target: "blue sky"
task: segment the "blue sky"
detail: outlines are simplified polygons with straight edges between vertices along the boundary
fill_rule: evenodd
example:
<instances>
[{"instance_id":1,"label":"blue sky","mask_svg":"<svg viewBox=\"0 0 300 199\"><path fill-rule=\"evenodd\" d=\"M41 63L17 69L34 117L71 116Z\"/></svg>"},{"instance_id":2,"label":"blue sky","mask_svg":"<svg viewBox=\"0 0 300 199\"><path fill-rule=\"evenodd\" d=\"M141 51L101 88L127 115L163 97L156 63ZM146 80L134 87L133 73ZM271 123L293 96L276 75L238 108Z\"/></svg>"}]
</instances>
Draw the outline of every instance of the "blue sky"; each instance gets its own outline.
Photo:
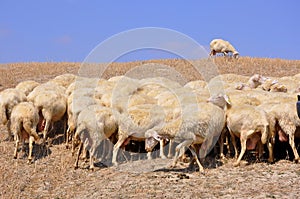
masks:
<instances>
[{"instance_id":1,"label":"blue sky","mask_svg":"<svg viewBox=\"0 0 300 199\"><path fill-rule=\"evenodd\" d=\"M82 62L89 53L100 43L114 35L134 28L151 27L158 27L171 29L185 34L207 48L211 40L215 38L222 38L230 41L243 56L278 58L289 59L300 59L299 47L300 43L300 1L295 0L279 1L261 1L257 0L247 1L178 1L162 1L155 0L149 1L133 0L129 1L65 0L32 0L22 1L0 0L0 63L23 62L31 62L35 61L42 62L55 61ZM148 50L143 53L129 56L126 60L161 58L169 57L168 53L154 52Z\"/></svg>"}]
</instances>

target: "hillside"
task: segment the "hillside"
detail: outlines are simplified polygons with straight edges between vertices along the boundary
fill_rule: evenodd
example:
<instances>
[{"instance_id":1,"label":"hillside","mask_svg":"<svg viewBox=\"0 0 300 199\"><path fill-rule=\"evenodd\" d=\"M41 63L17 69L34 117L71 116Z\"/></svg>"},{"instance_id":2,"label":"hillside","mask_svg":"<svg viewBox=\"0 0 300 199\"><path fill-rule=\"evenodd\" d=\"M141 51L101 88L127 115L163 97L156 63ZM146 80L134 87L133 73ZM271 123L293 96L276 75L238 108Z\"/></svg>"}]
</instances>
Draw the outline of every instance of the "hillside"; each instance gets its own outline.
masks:
<instances>
[{"instance_id":1,"label":"hillside","mask_svg":"<svg viewBox=\"0 0 300 199\"><path fill-rule=\"evenodd\" d=\"M172 160L137 160L122 164L118 167L106 167L98 165L93 172L86 169L89 163L81 163L80 169L74 170L73 166L75 159L63 144L55 144L47 150L40 145L35 145L34 152L38 157L34 164L27 165L26 155L20 155L17 161L13 159L14 142L3 141L6 135L6 128L0 125L0 198L103 198L152 198L156 197L161 198L298 198L300 194L300 165L290 161L288 157L282 159L272 164L264 162L257 163L253 161L249 165L243 164L239 167L234 167L232 158L222 165L215 161L209 161L204 164L205 170L205 175L199 175L197 171L191 170L186 170L187 164L181 162L176 169L165 169L165 165L169 164ZM268 76L277 77L290 76L300 73L300 60L290 60L244 57L236 60L217 57L214 62L218 69L219 74L231 73L250 76L256 73ZM13 63L0 65L0 90L11 87L24 80L34 80L40 82L45 82L61 74L68 73L77 74L81 67L81 63L36 63ZM124 74L135 67L150 63L162 64L172 67L188 81L199 79L203 78L188 61L174 59L172 60L154 60L123 63L112 63L101 77L107 78ZM212 66L206 61L200 61L205 65ZM148 171L154 168L158 168L154 171Z\"/></svg>"}]
</instances>

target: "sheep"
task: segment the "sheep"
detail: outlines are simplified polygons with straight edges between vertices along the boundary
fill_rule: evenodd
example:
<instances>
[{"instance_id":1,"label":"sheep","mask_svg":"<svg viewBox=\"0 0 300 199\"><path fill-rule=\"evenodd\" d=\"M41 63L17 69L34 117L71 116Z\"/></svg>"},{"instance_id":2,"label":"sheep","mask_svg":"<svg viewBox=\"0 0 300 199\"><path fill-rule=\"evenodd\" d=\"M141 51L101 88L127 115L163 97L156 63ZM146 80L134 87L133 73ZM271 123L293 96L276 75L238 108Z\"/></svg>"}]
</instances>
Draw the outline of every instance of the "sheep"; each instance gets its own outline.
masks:
<instances>
[{"instance_id":1,"label":"sheep","mask_svg":"<svg viewBox=\"0 0 300 199\"><path fill-rule=\"evenodd\" d=\"M116 132L118 128L117 121L111 108L103 107L99 106L97 107L93 106L92 108L88 108L80 112L78 119L78 126L75 133L75 139L80 139L80 143L76 160L74 166L76 168L78 168L78 162L83 146L90 152L90 169L93 170L94 168L94 157L96 154L96 148L100 145L103 140L112 136Z\"/></svg>"},{"instance_id":2,"label":"sheep","mask_svg":"<svg viewBox=\"0 0 300 199\"><path fill-rule=\"evenodd\" d=\"M125 146L130 140L141 141L145 141L145 131L154 127L158 123L152 120L154 115L163 117L162 110L160 106L149 104L143 105L138 105L128 108L128 112L121 112L123 113L116 112L118 120L119 129L118 130L118 142L114 145L112 161L113 165L118 166L117 157L118 153L121 146ZM148 152L148 159L150 159L150 155Z\"/></svg>"},{"instance_id":3,"label":"sheep","mask_svg":"<svg viewBox=\"0 0 300 199\"><path fill-rule=\"evenodd\" d=\"M51 82L48 82L41 84L36 87L29 93L27 97L27 101L33 101L34 99L37 95L41 95L43 93L53 92L58 94L63 95L65 96L66 88L62 86L56 84L56 83Z\"/></svg>"},{"instance_id":4,"label":"sheep","mask_svg":"<svg viewBox=\"0 0 300 199\"><path fill-rule=\"evenodd\" d=\"M65 115L67 108L67 99L64 93L64 91L62 95L59 91L61 90L54 91L56 90L52 90L42 91L38 90L39 92L35 91L35 88L32 93L29 94L28 99L38 108L40 116L42 117L43 121L45 121L43 132L43 142L45 142L50 129L50 127L53 123L62 119Z\"/></svg>"},{"instance_id":5,"label":"sheep","mask_svg":"<svg viewBox=\"0 0 300 199\"><path fill-rule=\"evenodd\" d=\"M60 86L62 86L66 88L72 83L76 80L77 76L72 74L64 74L57 76L53 79L48 82L52 82Z\"/></svg>"},{"instance_id":6,"label":"sheep","mask_svg":"<svg viewBox=\"0 0 300 199\"><path fill-rule=\"evenodd\" d=\"M268 80L270 79L258 74L254 74L254 75L250 77L248 81L245 83L236 84L235 87L235 89L240 90L245 90L254 89L263 84Z\"/></svg>"},{"instance_id":7,"label":"sheep","mask_svg":"<svg viewBox=\"0 0 300 199\"><path fill-rule=\"evenodd\" d=\"M239 56L239 52L227 41L220 39L215 39L210 42L210 47L211 53L210 51L210 56L216 55L216 53L223 53L225 57L226 55L227 57L228 53L232 53L234 58L238 58Z\"/></svg>"},{"instance_id":8,"label":"sheep","mask_svg":"<svg viewBox=\"0 0 300 199\"><path fill-rule=\"evenodd\" d=\"M14 107L12 111L11 116L12 125L11 129L14 135L15 139L15 144L14 157L16 160L18 150L19 142L22 141L24 146L25 139L29 139L29 146L28 163L31 163L32 159L32 156L33 142L39 140L39 137L36 131L37 126L39 121L39 117L37 108L30 102L21 102Z\"/></svg>"},{"instance_id":9,"label":"sheep","mask_svg":"<svg viewBox=\"0 0 300 199\"><path fill-rule=\"evenodd\" d=\"M99 81L101 81L101 79L97 78L92 78L82 77L78 76L80 77L76 77L76 79L66 88L65 93L67 96L71 95L74 91L75 90L80 89L84 89L89 88L94 89L96 88Z\"/></svg>"},{"instance_id":10,"label":"sheep","mask_svg":"<svg viewBox=\"0 0 300 199\"><path fill-rule=\"evenodd\" d=\"M28 81L24 81L19 83L15 88L23 92L24 92L24 93L27 97L28 95L33 89L39 85L41 84L35 81L29 80Z\"/></svg>"},{"instance_id":11,"label":"sheep","mask_svg":"<svg viewBox=\"0 0 300 199\"><path fill-rule=\"evenodd\" d=\"M199 90L197 89L201 90L203 89L207 86L207 82L206 82L202 80L197 80L195 81L191 81L184 85L184 87L186 87L190 88L194 90Z\"/></svg>"},{"instance_id":12,"label":"sheep","mask_svg":"<svg viewBox=\"0 0 300 199\"><path fill-rule=\"evenodd\" d=\"M89 106L95 104L97 104L97 100L91 97L80 95L81 96L74 99L73 96L76 93L74 93L68 97L67 106L67 114L68 118L67 122L68 126L66 133L66 135L65 144L67 145L71 136L72 136L74 131L75 131L77 124L77 119L80 112L85 109Z\"/></svg>"},{"instance_id":13,"label":"sheep","mask_svg":"<svg viewBox=\"0 0 300 199\"><path fill-rule=\"evenodd\" d=\"M284 142L288 140L294 154L294 160L297 164L299 161L299 155L296 148L294 140L297 127L300 127L300 120L297 115L297 111L294 103L291 103L287 101L282 101L282 102L278 104L274 104L274 105L271 110L275 116L276 120L277 123L278 121L278 125L280 128L278 131L279 141Z\"/></svg>"},{"instance_id":14,"label":"sheep","mask_svg":"<svg viewBox=\"0 0 300 199\"><path fill-rule=\"evenodd\" d=\"M238 105L231 104L229 97L226 95L219 94L211 97L208 100L216 105L225 109L226 113L226 124L228 129L231 136L235 151L235 157L237 160L234 164L234 166L238 166L244 154L247 149L255 149L257 143L258 144L259 150L259 156L261 156L262 150L261 152L262 147L261 144L266 144L268 140L269 136L269 124L268 119L266 114L263 110L258 107L253 106L245 104L241 105L237 104ZM241 151L239 157L237 158L238 153L236 144L235 140L235 136L240 137L241 147Z\"/></svg>"},{"instance_id":15,"label":"sheep","mask_svg":"<svg viewBox=\"0 0 300 199\"><path fill-rule=\"evenodd\" d=\"M0 123L3 125L7 125L8 135L7 141L8 140L12 140L13 138L11 132L10 125L11 127L10 115L11 117L11 112L14 106L23 101L26 101L26 97L25 94L17 89L11 88L1 91L0 94Z\"/></svg>"},{"instance_id":16,"label":"sheep","mask_svg":"<svg viewBox=\"0 0 300 199\"><path fill-rule=\"evenodd\" d=\"M196 153L193 148L193 145L198 144L202 144L200 152L200 157L202 158L206 156L210 150L214 145L225 126L225 114L224 110L210 103L200 103L196 104L191 104L184 107L183 113L182 117L179 117L166 124L161 127L155 127L146 131L145 135L146 137L146 145L145 147L147 151L151 150L158 140L165 138L173 139L180 144L176 148L176 153L171 167L175 167L179 158L183 155L185 147L188 147L192 153L199 167L200 174L204 172L204 169L199 160Z\"/></svg>"}]
</instances>

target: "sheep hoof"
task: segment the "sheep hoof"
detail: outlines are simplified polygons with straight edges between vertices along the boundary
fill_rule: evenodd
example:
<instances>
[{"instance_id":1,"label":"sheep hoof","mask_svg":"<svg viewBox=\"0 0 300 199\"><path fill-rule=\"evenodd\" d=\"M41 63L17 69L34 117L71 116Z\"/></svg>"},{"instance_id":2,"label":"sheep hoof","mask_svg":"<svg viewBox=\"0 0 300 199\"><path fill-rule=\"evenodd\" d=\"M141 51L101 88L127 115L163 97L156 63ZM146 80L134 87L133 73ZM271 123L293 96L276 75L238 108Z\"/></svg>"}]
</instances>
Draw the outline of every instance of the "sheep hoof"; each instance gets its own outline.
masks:
<instances>
[{"instance_id":1,"label":"sheep hoof","mask_svg":"<svg viewBox=\"0 0 300 199\"><path fill-rule=\"evenodd\" d=\"M78 165L75 164L74 166L74 170L77 170L78 169Z\"/></svg>"},{"instance_id":2,"label":"sheep hoof","mask_svg":"<svg viewBox=\"0 0 300 199\"><path fill-rule=\"evenodd\" d=\"M295 159L295 161L294 159L295 163L299 163L299 159Z\"/></svg>"},{"instance_id":3,"label":"sheep hoof","mask_svg":"<svg viewBox=\"0 0 300 199\"><path fill-rule=\"evenodd\" d=\"M95 167L94 169L94 166L90 166L89 171L94 171Z\"/></svg>"},{"instance_id":4,"label":"sheep hoof","mask_svg":"<svg viewBox=\"0 0 300 199\"><path fill-rule=\"evenodd\" d=\"M15 159L17 159L17 156L12 157Z\"/></svg>"},{"instance_id":5,"label":"sheep hoof","mask_svg":"<svg viewBox=\"0 0 300 199\"><path fill-rule=\"evenodd\" d=\"M32 164L33 163L32 159L28 159L27 164Z\"/></svg>"},{"instance_id":6,"label":"sheep hoof","mask_svg":"<svg viewBox=\"0 0 300 199\"><path fill-rule=\"evenodd\" d=\"M201 175L205 175L205 171L202 169L201 171L199 168L199 174Z\"/></svg>"},{"instance_id":7,"label":"sheep hoof","mask_svg":"<svg viewBox=\"0 0 300 199\"><path fill-rule=\"evenodd\" d=\"M240 165L240 164L241 163L237 162L232 165L235 167L236 167Z\"/></svg>"},{"instance_id":8,"label":"sheep hoof","mask_svg":"<svg viewBox=\"0 0 300 199\"><path fill-rule=\"evenodd\" d=\"M164 155L160 157L162 158L160 159L166 159L168 158Z\"/></svg>"}]
</instances>

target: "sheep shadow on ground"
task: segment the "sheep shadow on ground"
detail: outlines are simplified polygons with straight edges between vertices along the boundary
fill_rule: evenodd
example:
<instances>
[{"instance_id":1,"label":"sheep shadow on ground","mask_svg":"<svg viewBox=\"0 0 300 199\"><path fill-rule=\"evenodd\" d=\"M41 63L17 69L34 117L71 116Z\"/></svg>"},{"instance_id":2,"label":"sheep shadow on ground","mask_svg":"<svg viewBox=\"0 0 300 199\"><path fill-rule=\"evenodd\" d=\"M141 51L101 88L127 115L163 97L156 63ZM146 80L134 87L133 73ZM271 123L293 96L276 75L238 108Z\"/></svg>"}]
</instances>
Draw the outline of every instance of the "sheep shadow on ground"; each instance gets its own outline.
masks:
<instances>
[{"instance_id":1,"label":"sheep shadow on ground","mask_svg":"<svg viewBox=\"0 0 300 199\"><path fill-rule=\"evenodd\" d=\"M32 152L33 160L35 161L46 157L50 155L51 155L52 152L49 147L45 144L39 144L35 143L34 145L33 143L33 148ZM28 157L29 149L29 145L27 142L22 150L23 150L23 153L24 151L22 158L26 159Z\"/></svg>"}]
</instances>

